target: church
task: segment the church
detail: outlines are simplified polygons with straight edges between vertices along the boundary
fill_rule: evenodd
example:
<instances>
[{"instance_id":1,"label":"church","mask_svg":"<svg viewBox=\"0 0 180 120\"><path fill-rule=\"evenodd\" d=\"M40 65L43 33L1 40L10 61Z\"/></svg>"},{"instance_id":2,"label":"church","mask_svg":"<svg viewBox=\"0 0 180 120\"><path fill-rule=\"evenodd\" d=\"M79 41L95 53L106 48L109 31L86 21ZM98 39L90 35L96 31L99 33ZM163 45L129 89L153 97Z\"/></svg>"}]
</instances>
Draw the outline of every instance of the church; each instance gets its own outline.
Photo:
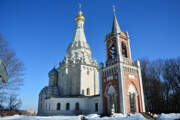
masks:
<instances>
[{"instance_id":1,"label":"church","mask_svg":"<svg viewBox=\"0 0 180 120\"><path fill-rule=\"evenodd\" d=\"M120 27L117 20L114 8L113 13L113 20L112 31L108 34L106 34L105 42L106 48L106 64L102 63L98 66L96 60L92 58L92 52L90 47L87 42L86 37L84 33L84 25L85 19L83 15L81 9L78 13L78 15L75 19L76 23L76 27L73 39L66 50L66 55L57 68L53 67L48 74L49 78L49 85L44 87L39 93L38 110L38 115L58 115L65 114L69 115L78 114L92 114L92 113L109 115L115 113L120 113L127 114L125 113L145 112L145 108L143 90L140 63L138 59L134 64L131 58L130 39L128 33L121 31Z\"/></svg>"}]
</instances>

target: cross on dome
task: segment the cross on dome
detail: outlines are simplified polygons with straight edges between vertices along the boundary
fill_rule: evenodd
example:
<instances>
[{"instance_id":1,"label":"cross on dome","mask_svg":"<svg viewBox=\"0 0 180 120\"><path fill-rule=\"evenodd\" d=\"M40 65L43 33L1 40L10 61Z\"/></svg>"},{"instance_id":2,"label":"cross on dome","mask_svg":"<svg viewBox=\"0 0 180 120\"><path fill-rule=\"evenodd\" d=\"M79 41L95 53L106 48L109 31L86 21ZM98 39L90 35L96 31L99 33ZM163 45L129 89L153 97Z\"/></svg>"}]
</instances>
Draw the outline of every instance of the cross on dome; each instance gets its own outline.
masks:
<instances>
[{"instance_id":1,"label":"cross on dome","mask_svg":"<svg viewBox=\"0 0 180 120\"><path fill-rule=\"evenodd\" d=\"M79 5L79 10L81 10L82 6L80 2Z\"/></svg>"},{"instance_id":2,"label":"cross on dome","mask_svg":"<svg viewBox=\"0 0 180 120\"><path fill-rule=\"evenodd\" d=\"M115 14L115 5L111 6L113 7L113 11Z\"/></svg>"},{"instance_id":3,"label":"cross on dome","mask_svg":"<svg viewBox=\"0 0 180 120\"><path fill-rule=\"evenodd\" d=\"M80 20L85 21L85 19L83 15L82 17L82 13L81 9L82 7L80 3L79 5L79 10L78 15L75 20L78 21Z\"/></svg>"}]
</instances>

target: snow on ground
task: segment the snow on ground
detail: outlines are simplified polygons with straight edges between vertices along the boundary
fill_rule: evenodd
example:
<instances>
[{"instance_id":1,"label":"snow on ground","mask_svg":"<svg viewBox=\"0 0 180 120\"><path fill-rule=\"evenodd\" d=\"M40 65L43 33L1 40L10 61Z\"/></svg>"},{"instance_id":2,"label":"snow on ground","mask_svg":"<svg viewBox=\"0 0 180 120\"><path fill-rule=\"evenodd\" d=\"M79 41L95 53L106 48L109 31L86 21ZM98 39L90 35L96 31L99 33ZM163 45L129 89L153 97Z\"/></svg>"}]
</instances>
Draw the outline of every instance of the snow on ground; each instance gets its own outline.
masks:
<instances>
[{"instance_id":1,"label":"snow on ground","mask_svg":"<svg viewBox=\"0 0 180 120\"><path fill-rule=\"evenodd\" d=\"M26 116L20 115L16 115L14 116L3 117L1 118L0 116L0 120L80 120L82 116L83 115L75 116ZM145 120L145 119L141 114L137 113L138 114L133 114L129 116L121 114L116 114L111 117L104 117L100 118L99 115L95 114L92 114L85 116L88 120Z\"/></svg>"},{"instance_id":2,"label":"snow on ground","mask_svg":"<svg viewBox=\"0 0 180 120\"><path fill-rule=\"evenodd\" d=\"M163 114L160 114L157 120L171 120L180 119L180 113L175 113L177 114L173 113L167 114L161 113Z\"/></svg>"},{"instance_id":3,"label":"snow on ground","mask_svg":"<svg viewBox=\"0 0 180 120\"><path fill-rule=\"evenodd\" d=\"M0 120L80 120L82 116L83 115L75 116L62 116L64 115L60 116L29 116L17 115L13 115L15 116L0 117ZM120 114L115 114L111 117L104 117L100 118L100 116L96 114L92 114L85 116L88 120L147 120L139 113L135 114L128 115ZM180 113L174 114L176 113L165 114L163 113L159 115L157 120L173 120L180 119Z\"/></svg>"},{"instance_id":4,"label":"snow on ground","mask_svg":"<svg viewBox=\"0 0 180 120\"><path fill-rule=\"evenodd\" d=\"M1 118L0 116L0 120L80 120L81 116L26 116L20 115L16 115L14 116L3 117Z\"/></svg>"},{"instance_id":5,"label":"snow on ground","mask_svg":"<svg viewBox=\"0 0 180 120\"><path fill-rule=\"evenodd\" d=\"M85 117L89 119L87 120L147 120L139 113L135 114L133 114L129 116L128 115L120 114L115 114L111 117L101 117L103 118L97 117L93 117L95 116L91 117L87 116Z\"/></svg>"}]
</instances>

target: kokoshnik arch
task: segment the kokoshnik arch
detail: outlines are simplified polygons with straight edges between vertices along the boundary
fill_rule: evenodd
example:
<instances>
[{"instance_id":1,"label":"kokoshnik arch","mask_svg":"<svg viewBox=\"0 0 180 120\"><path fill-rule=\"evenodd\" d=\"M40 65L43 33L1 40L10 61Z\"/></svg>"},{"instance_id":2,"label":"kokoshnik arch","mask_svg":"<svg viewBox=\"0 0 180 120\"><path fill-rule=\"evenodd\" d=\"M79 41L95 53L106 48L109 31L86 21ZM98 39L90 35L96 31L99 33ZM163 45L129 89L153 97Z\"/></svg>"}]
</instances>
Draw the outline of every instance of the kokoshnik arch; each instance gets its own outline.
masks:
<instances>
[{"instance_id":1,"label":"kokoshnik arch","mask_svg":"<svg viewBox=\"0 0 180 120\"><path fill-rule=\"evenodd\" d=\"M130 41L128 33L121 31L115 13L115 8L113 11L113 21L112 32L106 35L105 43L106 47L106 61L105 65L101 62L99 68L96 61L91 56L92 52L86 40L84 32L84 23L85 19L82 15L82 11L80 10L77 17L75 18L76 24L76 28L73 40L68 47L66 51L66 55L63 60L59 64L59 68L53 68L49 73L49 85L42 89L39 95L38 114L41 115L47 115L70 114L86 114L95 113L102 114L124 113L145 112L143 89L140 66L138 59L134 64L131 58ZM98 81L100 77L100 90Z\"/></svg>"}]
</instances>

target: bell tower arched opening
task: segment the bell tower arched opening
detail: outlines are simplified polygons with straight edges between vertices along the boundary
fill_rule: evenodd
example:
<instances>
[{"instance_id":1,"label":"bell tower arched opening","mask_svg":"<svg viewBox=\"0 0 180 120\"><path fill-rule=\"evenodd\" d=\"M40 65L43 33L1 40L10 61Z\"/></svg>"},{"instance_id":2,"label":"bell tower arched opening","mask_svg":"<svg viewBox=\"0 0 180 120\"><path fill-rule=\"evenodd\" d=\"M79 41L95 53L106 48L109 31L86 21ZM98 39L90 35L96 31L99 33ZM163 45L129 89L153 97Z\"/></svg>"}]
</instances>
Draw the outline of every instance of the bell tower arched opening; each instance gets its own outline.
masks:
<instances>
[{"instance_id":1,"label":"bell tower arched opening","mask_svg":"<svg viewBox=\"0 0 180 120\"><path fill-rule=\"evenodd\" d=\"M125 43L123 41L121 45L122 51L122 56L126 58L128 57L127 54L127 48Z\"/></svg>"}]
</instances>

